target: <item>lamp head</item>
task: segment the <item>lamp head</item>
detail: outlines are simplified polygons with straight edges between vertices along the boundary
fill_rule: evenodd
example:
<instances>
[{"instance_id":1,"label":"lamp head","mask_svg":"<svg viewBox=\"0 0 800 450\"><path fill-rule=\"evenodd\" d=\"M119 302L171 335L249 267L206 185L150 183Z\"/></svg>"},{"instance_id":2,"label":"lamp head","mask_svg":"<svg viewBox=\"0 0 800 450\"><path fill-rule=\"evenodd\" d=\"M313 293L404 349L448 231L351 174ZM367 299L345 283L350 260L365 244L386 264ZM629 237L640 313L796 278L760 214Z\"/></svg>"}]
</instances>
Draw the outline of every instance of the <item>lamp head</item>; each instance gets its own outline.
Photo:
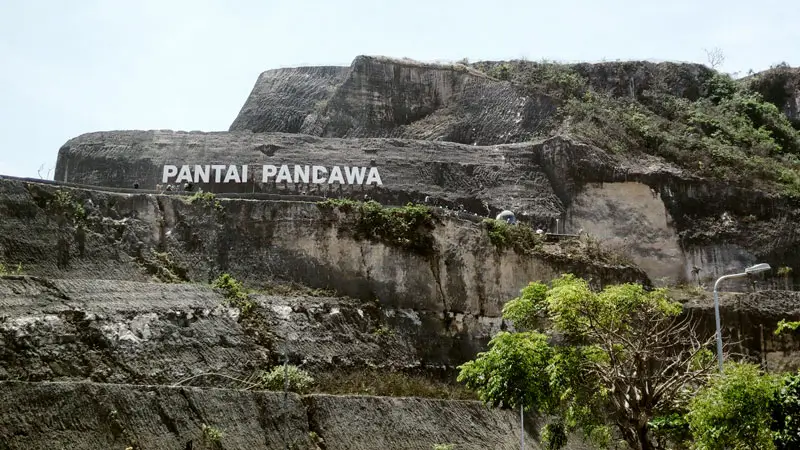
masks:
<instances>
[{"instance_id":1,"label":"lamp head","mask_svg":"<svg viewBox=\"0 0 800 450\"><path fill-rule=\"evenodd\" d=\"M765 263L760 263L755 265L754 265L745 269L745 273L749 275L753 275L759 273L771 270L771 266L769 264Z\"/></svg>"}]
</instances>

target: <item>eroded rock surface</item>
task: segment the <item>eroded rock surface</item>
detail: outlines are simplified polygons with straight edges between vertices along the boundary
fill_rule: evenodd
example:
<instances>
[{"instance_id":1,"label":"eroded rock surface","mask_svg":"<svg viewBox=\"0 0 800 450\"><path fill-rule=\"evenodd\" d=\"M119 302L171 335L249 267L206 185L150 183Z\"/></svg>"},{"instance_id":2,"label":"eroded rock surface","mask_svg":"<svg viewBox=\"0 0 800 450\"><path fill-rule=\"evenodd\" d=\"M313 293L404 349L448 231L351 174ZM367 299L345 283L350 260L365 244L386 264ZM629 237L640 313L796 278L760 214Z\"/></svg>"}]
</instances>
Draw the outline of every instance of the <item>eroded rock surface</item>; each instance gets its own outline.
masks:
<instances>
[{"instance_id":1,"label":"eroded rock surface","mask_svg":"<svg viewBox=\"0 0 800 450\"><path fill-rule=\"evenodd\" d=\"M392 370L447 371L473 357L502 326L500 317L481 316L464 323L463 318L447 320L441 312L419 309L398 309L347 298L252 294L249 299L253 306L247 312L229 305L227 299L207 285L195 283L148 283L113 280L53 280L27 276L0 276L0 379L37 381L86 379L101 382L139 384L171 384L191 381L192 377L202 376L201 385L229 385L213 374L243 379L256 375L289 356L290 361L314 373L373 368Z\"/></svg>"},{"instance_id":2,"label":"eroded rock surface","mask_svg":"<svg viewBox=\"0 0 800 450\"><path fill-rule=\"evenodd\" d=\"M800 363L797 359L797 352L800 347L800 332L788 330L776 336L774 333L780 320L800 320L800 291L765 290L748 294L730 295L722 294L720 301L721 323L725 345L732 353L746 357L773 373L785 371L795 371L800 367ZM701 334L713 337L716 328L713 306L710 296L704 297L696 297L685 305L686 309L701 321Z\"/></svg>"},{"instance_id":3,"label":"eroded rock surface","mask_svg":"<svg viewBox=\"0 0 800 450\"><path fill-rule=\"evenodd\" d=\"M230 131L277 132L301 133L329 137L388 137L447 141L475 145L483 145L526 141L543 129L556 109L555 101L546 95L522 94L508 83L502 83L464 65L440 65L380 57L358 56L349 67L319 67L269 70L261 74L238 116L230 127Z\"/></svg>"},{"instance_id":4,"label":"eroded rock surface","mask_svg":"<svg viewBox=\"0 0 800 450\"><path fill-rule=\"evenodd\" d=\"M341 216L308 202L265 201L222 199L188 201L188 197L145 194L119 194L78 189L58 189L49 185L4 180L0 182L0 206L4 215L0 244L6 265L23 264L28 274L60 278L95 278L145 281L155 278L168 281L188 280L209 282L225 271L255 287L274 280L293 281L311 287L329 289L360 300L379 301L381 305L456 314L499 316L502 305L531 280L548 279L565 270L593 278L597 284L626 280L647 282L647 275L638 268L583 257L570 246L548 245L538 254L520 254L512 250L499 250L490 240L485 226L442 214L430 234L433 244L429 254L420 254L379 241L358 240Z\"/></svg>"},{"instance_id":5,"label":"eroded rock surface","mask_svg":"<svg viewBox=\"0 0 800 450\"><path fill-rule=\"evenodd\" d=\"M297 394L225 390L83 383L46 383L0 382L0 439L4 448L12 450L45 450L66 448L80 450L140 448L145 449L267 449L282 448L317 449L309 435L307 411ZM204 433L204 425L211 428Z\"/></svg>"},{"instance_id":6,"label":"eroded rock surface","mask_svg":"<svg viewBox=\"0 0 800 450\"><path fill-rule=\"evenodd\" d=\"M694 267L701 268L700 276L710 280L735 268L743 268L757 261L766 261L776 267L799 264L797 224L800 220L800 202L788 198L688 176L680 169L657 158L642 156L631 160L559 136L539 142L485 147L439 142L386 139L325 139L311 136L274 133L190 133L163 131L90 133L69 141L60 151L56 179L101 186L129 188L137 181L142 189L153 189L160 183L163 164L249 164L250 183L200 184L205 191L254 196L253 192L287 195L311 195L363 199L365 194L385 204L394 205L425 201L463 210L478 217L492 217L504 209L510 209L534 226L571 233L582 230L598 234L604 239L632 244L622 246L653 280L664 278L671 283L691 280ZM377 167L384 184L351 186L338 184L260 183L262 164L284 164Z\"/></svg>"},{"instance_id":7,"label":"eroded rock surface","mask_svg":"<svg viewBox=\"0 0 800 450\"><path fill-rule=\"evenodd\" d=\"M519 449L519 415L513 411L490 409L475 401L448 401L408 398L348 397L314 395L301 398L295 394L158 386L133 386L90 383L46 383L0 382L0 438L4 448L11 450L46 450L65 448L83 450L138 448L145 449L221 449L237 450L291 448L301 450L318 450L429 449L438 444L454 444L457 449ZM526 422L525 449L541 450L536 432L541 424L529 418ZM572 440L566 450L582 450L588 448L579 441Z\"/></svg>"}]
</instances>

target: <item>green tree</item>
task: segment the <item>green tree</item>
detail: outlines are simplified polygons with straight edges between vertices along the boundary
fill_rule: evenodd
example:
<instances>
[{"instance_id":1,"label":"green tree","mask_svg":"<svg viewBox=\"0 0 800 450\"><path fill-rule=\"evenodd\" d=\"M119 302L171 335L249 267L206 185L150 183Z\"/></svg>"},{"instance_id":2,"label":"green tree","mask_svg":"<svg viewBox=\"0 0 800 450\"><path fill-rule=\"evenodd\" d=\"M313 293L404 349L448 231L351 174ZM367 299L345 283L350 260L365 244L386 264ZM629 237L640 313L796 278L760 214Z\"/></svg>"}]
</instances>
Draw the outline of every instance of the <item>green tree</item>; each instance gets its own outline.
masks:
<instances>
[{"instance_id":1,"label":"green tree","mask_svg":"<svg viewBox=\"0 0 800 450\"><path fill-rule=\"evenodd\" d=\"M636 284L610 285L598 293L592 291L586 281L568 274L552 281L550 288L541 283L530 283L517 298L505 304L503 314L520 333L502 332L493 339L488 350L461 367L459 379L478 392L483 400L496 406L523 407L529 411L557 416L556 427L545 430L544 436L562 436L559 426L567 430L581 429L596 445L610 444L612 428L633 449L648 450L658 448L650 432L651 419L675 411L682 392L703 382L715 367L713 355L708 349L714 337L700 341L693 325L682 312L681 305L670 300L663 289L649 291ZM556 439L559 445L549 442L549 448L560 448L564 439Z\"/></svg>"},{"instance_id":2,"label":"green tree","mask_svg":"<svg viewBox=\"0 0 800 450\"><path fill-rule=\"evenodd\" d=\"M772 422L772 407L777 389L776 379L762 372L757 365L731 362L726 365L724 374L714 376L705 387L701 389L690 403L687 418L694 440L694 449L699 450L775 450L771 428Z\"/></svg>"}]
</instances>

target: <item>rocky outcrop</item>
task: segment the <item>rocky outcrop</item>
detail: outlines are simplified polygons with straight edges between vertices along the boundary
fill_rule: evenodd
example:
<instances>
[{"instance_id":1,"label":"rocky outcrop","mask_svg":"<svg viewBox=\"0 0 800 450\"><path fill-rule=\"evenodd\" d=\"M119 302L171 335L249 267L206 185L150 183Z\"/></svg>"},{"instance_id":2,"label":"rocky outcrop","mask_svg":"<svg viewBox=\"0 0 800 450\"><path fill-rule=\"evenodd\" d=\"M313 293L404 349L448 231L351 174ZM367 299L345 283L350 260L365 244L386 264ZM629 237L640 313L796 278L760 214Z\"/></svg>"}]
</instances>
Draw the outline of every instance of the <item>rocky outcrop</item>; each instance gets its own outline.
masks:
<instances>
[{"instance_id":1,"label":"rocky outcrop","mask_svg":"<svg viewBox=\"0 0 800 450\"><path fill-rule=\"evenodd\" d=\"M14 362L31 356L24 351L32 342L51 343L51 332L71 336L66 350L56 343L39 364L44 372L116 382L159 382L220 369L242 372L275 360L273 351L289 350L295 360L318 366L344 366L441 367L450 368L472 357L502 326L501 307L531 280L548 280L566 271L593 279L597 285L623 281L649 282L640 269L580 257L580 245L545 244L540 253L526 254L496 248L482 225L441 214L430 234L431 250L419 254L384 242L358 238L346 217L313 203L219 199L189 201L187 197L146 194L118 194L4 180L0 182L0 253L9 269L21 264L28 275L69 280L119 280L115 281L51 281L23 278L8 281L2 288L10 321L4 324L8 370L24 370ZM339 298L276 298L256 295L252 300L265 311L257 323L278 336L274 342L255 342L218 295L187 282L208 282L227 272L254 288L262 288L274 282L294 282L339 293ZM163 365L147 363L148 355L175 352ZM124 351L130 344L145 353L141 362ZM383 325L400 331L390 337L373 333ZM161 289L152 280L181 283ZM202 363L195 355L199 350L209 355ZM191 345L180 337L182 331L191 334ZM119 367L119 373L107 373L105 365ZM38 375L24 372L15 375L29 379ZM89 360L91 349L105 349ZM35 314L30 305L41 307Z\"/></svg>"},{"instance_id":2,"label":"rocky outcrop","mask_svg":"<svg viewBox=\"0 0 800 450\"><path fill-rule=\"evenodd\" d=\"M450 65L427 64L414 61L380 57L358 56L349 67L296 68L265 71L260 75L249 97L231 126L229 131L278 132L300 133L329 137L387 137L449 141L473 145L483 145L526 141L544 128L555 109L555 101L544 95L524 95L507 83L501 83L476 70L462 64Z\"/></svg>"},{"instance_id":3,"label":"rocky outcrop","mask_svg":"<svg viewBox=\"0 0 800 450\"><path fill-rule=\"evenodd\" d=\"M4 449L47 450L55 448L86 450L126 448L147 449L261 449L284 448L313 449L317 448L309 433L307 412L300 398L294 394L207 389L181 388L84 383L44 383L0 382L0 435Z\"/></svg>"},{"instance_id":4,"label":"rocky outcrop","mask_svg":"<svg viewBox=\"0 0 800 450\"><path fill-rule=\"evenodd\" d=\"M89 185L131 187L137 181L142 189L153 189L161 182L164 164L182 165L248 164L248 183L199 183L203 190L222 193L340 196L362 199L365 194L389 206L428 200L441 206L460 207L473 214L492 217L503 209L513 209L520 218L537 226L569 233L586 231L613 242L647 270L651 279L678 282L693 279L693 268L701 268L700 276L708 280L763 260L776 267L800 265L796 227L799 202L778 195L693 177L677 167L655 157L626 158L559 136L538 142L484 147L441 142L382 139L332 139L277 133L191 133L164 131L90 133L68 141L60 150L55 179ZM376 168L383 184L305 183L303 179L262 183L261 169L265 164L309 167L314 165Z\"/></svg>"},{"instance_id":5,"label":"rocky outcrop","mask_svg":"<svg viewBox=\"0 0 800 450\"><path fill-rule=\"evenodd\" d=\"M475 314L481 312L497 314L501 305L531 280L548 278L564 269L592 277L601 285L610 281L635 280L646 282L646 275L635 267L581 259L578 250L556 244L544 246L539 254L520 254L511 250L499 250L490 240L485 226L442 213L435 217L437 224L425 233L431 240L430 252L419 254L383 241L360 239L346 219L312 202L262 201L145 194L116 194L79 189L61 189L43 184L4 180L0 182L0 201L4 214L0 241L7 264L23 263L29 274L65 278L96 278L146 281L152 277L208 281L226 271L255 287L274 280L292 281L316 288L332 289L348 296L371 301L378 298L383 305Z\"/></svg>"},{"instance_id":6,"label":"rocky outcrop","mask_svg":"<svg viewBox=\"0 0 800 450\"><path fill-rule=\"evenodd\" d=\"M225 377L247 379L287 358L315 375L331 372L372 368L440 374L473 357L502 326L501 318L492 316L468 317L458 313L447 325L443 313L424 309L384 307L377 303L352 299L286 293L281 295L251 294L246 312L230 303L207 284L189 283L148 283L113 280L55 280L26 276L0 276L0 380L56 381L77 380L134 384L172 384L202 376L195 385L230 386Z\"/></svg>"},{"instance_id":7,"label":"rocky outcrop","mask_svg":"<svg viewBox=\"0 0 800 450\"><path fill-rule=\"evenodd\" d=\"M456 449L487 449L510 450L519 449L520 422L518 412L489 410L479 403L466 401L450 402L429 399L373 397L342 397L315 395L307 399L312 427L326 439L326 450L417 449L428 449L437 444L451 444ZM525 449L540 449L538 431L542 424L528 418L525 422ZM570 436L570 442L564 450L581 450L590 448L576 436Z\"/></svg>"},{"instance_id":8,"label":"rocky outcrop","mask_svg":"<svg viewBox=\"0 0 800 450\"><path fill-rule=\"evenodd\" d=\"M663 62L657 63L645 61L605 61L596 63L558 64L565 69L572 71L586 80L586 85L596 92L609 94L614 97L640 98L645 91L657 91L692 100L698 99L705 91L705 84L713 75L715 71L701 64L689 63ZM543 70L558 63L515 60L511 61L483 61L477 62L471 65L484 72L492 74L500 74L502 66L508 73L535 70Z\"/></svg>"},{"instance_id":9,"label":"rocky outcrop","mask_svg":"<svg viewBox=\"0 0 800 450\"><path fill-rule=\"evenodd\" d=\"M773 104L781 110L792 122L796 129L800 129L800 68L792 68L785 64L781 64L770 69L746 78L746 81L752 89L761 94L765 100Z\"/></svg>"},{"instance_id":10,"label":"rocky outcrop","mask_svg":"<svg viewBox=\"0 0 800 450\"><path fill-rule=\"evenodd\" d=\"M755 363L759 363L768 371L774 373L799 370L800 363L797 359L797 353L800 348L800 331L786 330L779 335L774 333L780 320L800 320L800 291L765 290L748 294L730 295L722 294L720 300L721 324L723 332L723 341L728 351L735 355L737 359L744 357ZM700 320L700 335L710 336L714 334L716 329L713 303L710 295L703 296L697 295L685 304L685 308L696 318Z\"/></svg>"},{"instance_id":11,"label":"rocky outcrop","mask_svg":"<svg viewBox=\"0 0 800 450\"><path fill-rule=\"evenodd\" d=\"M47 450L58 448L89 450L133 447L140 449L217 449L240 450L288 448L313 450L427 449L439 444L454 444L457 449L519 449L519 415L512 411L489 409L477 402L400 398L353 397L316 395L300 398L296 394L157 386L130 386L90 383L46 383L0 382L0 442L8 450ZM539 450L536 421L528 419L526 423L525 449ZM587 448L578 441L570 443L566 450L581 450Z\"/></svg>"}]
</instances>

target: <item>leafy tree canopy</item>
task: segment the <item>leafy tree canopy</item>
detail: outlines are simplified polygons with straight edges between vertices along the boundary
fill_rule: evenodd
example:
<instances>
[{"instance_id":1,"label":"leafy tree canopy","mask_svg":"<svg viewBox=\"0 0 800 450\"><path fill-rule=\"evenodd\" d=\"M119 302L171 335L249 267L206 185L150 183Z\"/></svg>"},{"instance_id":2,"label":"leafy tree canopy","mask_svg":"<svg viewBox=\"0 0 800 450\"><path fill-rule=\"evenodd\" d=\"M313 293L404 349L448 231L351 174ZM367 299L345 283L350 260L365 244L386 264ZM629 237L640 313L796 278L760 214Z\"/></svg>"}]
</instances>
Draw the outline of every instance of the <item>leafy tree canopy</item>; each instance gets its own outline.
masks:
<instances>
[{"instance_id":1,"label":"leafy tree canopy","mask_svg":"<svg viewBox=\"0 0 800 450\"><path fill-rule=\"evenodd\" d=\"M714 367L713 354L707 348L712 339L700 341L679 304L670 300L662 289L648 291L638 284L624 284L608 286L600 292L594 292L585 280L566 274L547 285L535 281L521 290L521 295L506 304L502 313L519 333L500 332L490 343L489 349L460 367L459 380L476 390L484 401L497 406L522 407L531 412L554 415L559 419L542 434L550 438L549 449L564 446L563 431L581 429L596 445L610 445L613 429L634 449L657 448L649 431L651 418L674 411L684 389L701 384Z\"/></svg>"},{"instance_id":2,"label":"leafy tree canopy","mask_svg":"<svg viewBox=\"0 0 800 450\"><path fill-rule=\"evenodd\" d=\"M771 419L770 405L776 393L776 380L772 377L764 375L756 365L748 364L728 363L724 375L714 376L704 388L697 393L690 405L690 411L687 417L692 433L696 450L748 450L775 450L770 429Z\"/></svg>"}]
</instances>

